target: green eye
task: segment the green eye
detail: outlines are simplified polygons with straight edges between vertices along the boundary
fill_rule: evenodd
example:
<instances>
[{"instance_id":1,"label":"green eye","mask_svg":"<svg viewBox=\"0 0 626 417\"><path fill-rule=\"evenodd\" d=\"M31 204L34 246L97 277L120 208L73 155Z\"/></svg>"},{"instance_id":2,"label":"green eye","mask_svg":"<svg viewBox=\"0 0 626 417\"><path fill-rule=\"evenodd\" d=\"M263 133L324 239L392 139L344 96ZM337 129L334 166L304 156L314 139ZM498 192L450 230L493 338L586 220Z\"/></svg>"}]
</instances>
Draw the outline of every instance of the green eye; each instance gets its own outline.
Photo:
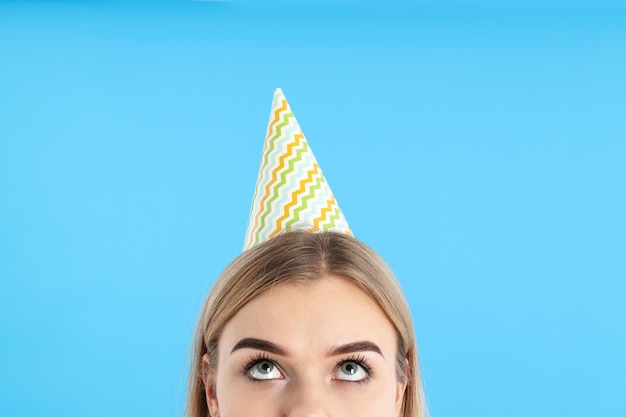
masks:
<instances>
[{"instance_id":1,"label":"green eye","mask_svg":"<svg viewBox=\"0 0 626 417\"><path fill-rule=\"evenodd\" d=\"M262 360L251 366L247 372L249 377L255 380L267 380L280 379L284 377L273 362L266 360Z\"/></svg>"},{"instance_id":2,"label":"green eye","mask_svg":"<svg viewBox=\"0 0 626 417\"><path fill-rule=\"evenodd\" d=\"M348 363L344 363L341 367L342 372L343 372L347 375L353 375L357 373L358 369L358 365L353 362L346 362Z\"/></svg>"},{"instance_id":3,"label":"green eye","mask_svg":"<svg viewBox=\"0 0 626 417\"><path fill-rule=\"evenodd\" d=\"M341 363L338 368L334 377L338 380L356 382L360 382L366 380L369 376L368 372L362 365L355 361L348 360Z\"/></svg>"},{"instance_id":4,"label":"green eye","mask_svg":"<svg viewBox=\"0 0 626 417\"><path fill-rule=\"evenodd\" d=\"M269 362L264 361L256 365L256 369L259 373L264 374L271 374L272 370L274 369L274 365Z\"/></svg>"}]
</instances>

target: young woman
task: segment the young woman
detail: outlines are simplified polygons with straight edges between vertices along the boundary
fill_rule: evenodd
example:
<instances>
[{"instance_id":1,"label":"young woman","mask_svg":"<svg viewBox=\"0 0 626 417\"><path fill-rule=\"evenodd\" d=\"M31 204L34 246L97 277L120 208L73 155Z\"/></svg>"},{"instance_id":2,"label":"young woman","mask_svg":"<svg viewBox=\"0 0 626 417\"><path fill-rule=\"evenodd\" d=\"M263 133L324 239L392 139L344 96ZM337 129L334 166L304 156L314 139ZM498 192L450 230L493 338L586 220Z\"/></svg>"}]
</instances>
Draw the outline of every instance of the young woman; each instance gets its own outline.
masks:
<instances>
[{"instance_id":1,"label":"young woman","mask_svg":"<svg viewBox=\"0 0 626 417\"><path fill-rule=\"evenodd\" d=\"M356 417L423 417L425 410L419 373L415 338L409 308L397 281L383 260L371 249L352 237L336 232L311 233L297 231L281 234L242 253L223 272L210 292L200 314L194 346L186 417Z\"/></svg>"}]
</instances>

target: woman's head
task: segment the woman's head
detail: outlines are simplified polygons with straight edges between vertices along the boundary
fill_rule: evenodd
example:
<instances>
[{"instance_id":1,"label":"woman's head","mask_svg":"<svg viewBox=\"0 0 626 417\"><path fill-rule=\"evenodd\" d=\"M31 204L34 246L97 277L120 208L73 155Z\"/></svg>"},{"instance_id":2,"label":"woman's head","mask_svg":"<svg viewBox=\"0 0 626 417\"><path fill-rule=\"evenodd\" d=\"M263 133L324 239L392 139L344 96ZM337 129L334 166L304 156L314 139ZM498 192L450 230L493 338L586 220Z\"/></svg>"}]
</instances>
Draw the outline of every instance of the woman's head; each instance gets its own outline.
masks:
<instances>
[{"instance_id":1,"label":"woman's head","mask_svg":"<svg viewBox=\"0 0 626 417\"><path fill-rule=\"evenodd\" d=\"M244 417L245 403L258 394L253 415L261 416L273 407L281 412L267 414L296 414L297 408L309 407L310 412L318 400L334 411L345 406L374 410L389 403L389 416L416 417L424 414L415 340L409 308L398 284L384 261L369 248L352 237L332 232L320 233L288 232L256 246L237 257L218 278L203 307L197 329L190 383L187 417Z\"/></svg>"}]
</instances>

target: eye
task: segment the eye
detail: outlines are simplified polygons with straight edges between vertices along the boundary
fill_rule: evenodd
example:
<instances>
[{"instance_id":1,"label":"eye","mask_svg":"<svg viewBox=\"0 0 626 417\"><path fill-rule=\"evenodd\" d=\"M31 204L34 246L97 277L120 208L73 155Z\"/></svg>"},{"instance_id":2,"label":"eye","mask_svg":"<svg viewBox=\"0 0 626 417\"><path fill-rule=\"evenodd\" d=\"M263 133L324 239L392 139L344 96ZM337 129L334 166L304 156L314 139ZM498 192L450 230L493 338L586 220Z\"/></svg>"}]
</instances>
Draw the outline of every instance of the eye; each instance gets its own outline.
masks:
<instances>
[{"instance_id":1,"label":"eye","mask_svg":"<svg viewBox=\"0 0 626 417\"><path fill-rule=\"evenodd\" d=\"M261 360L252 364L247 369L246 373L251 379L258 380L267 380L282 379L283 375L278 368L272 361L268 360Z\"/></svg>"},{"instance_id":2,"label":"eye","mask_svg":"<svg viewBox=\"0 0 626 417\"><path fill-rule=\"evenodd\" d=\"M348 360L340 363L336 372L335 377L338 380L356 382L360 382L365 381L369 377L369 373L367 369L360 363L356 361L352 360Z\"/></svg>"}]
</instances>

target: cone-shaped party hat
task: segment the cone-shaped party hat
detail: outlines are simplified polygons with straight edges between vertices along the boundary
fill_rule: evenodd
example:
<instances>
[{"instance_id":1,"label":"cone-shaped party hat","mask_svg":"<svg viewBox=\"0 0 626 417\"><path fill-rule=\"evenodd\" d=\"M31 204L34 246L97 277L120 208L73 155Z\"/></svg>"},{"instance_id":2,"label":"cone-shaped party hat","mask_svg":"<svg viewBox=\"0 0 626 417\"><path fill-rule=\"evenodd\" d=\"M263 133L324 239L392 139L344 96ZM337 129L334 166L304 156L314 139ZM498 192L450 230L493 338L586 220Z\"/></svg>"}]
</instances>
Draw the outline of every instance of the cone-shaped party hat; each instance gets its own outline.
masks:
<instances>
[{"instance_id":1,"label":"cone-shaped party hat","mask_svg":"<svg viewBox=\"0 0 626 417\"><path fill-rule=\"evenodd\" d=\"M285 97L280 89L275 89L267 134L250 214L244 246L244 251L285 231L292 230L305 230L313 232L326 231L334 231L351 234L350 229L319 166Z\"/></svg>"}]
</instances>

